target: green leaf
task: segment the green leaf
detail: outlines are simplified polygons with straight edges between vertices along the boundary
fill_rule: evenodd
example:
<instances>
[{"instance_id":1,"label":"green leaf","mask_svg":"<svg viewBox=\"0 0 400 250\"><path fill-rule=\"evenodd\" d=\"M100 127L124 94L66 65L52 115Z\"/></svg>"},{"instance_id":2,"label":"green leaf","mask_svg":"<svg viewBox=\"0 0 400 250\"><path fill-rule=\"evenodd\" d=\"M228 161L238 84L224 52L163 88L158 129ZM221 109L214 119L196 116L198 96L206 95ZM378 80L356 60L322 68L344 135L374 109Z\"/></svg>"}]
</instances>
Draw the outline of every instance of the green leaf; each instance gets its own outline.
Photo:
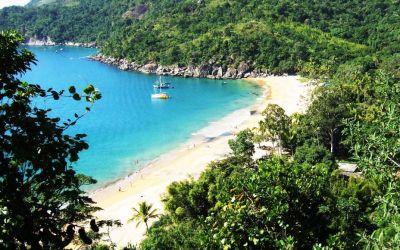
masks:
<instances>
[{"instance_id":1,"label":"green leaf","mask_svg":"<svg viewBox=\"0 0 400 250\"><path fill-rule=\"evenodd\" d=\"M75 94L76 92L76 88L74 86L70 86L68 90L70 92L68 93Z\"/></svg>"},{"instance_id":2,"label":"green leaf","mask_svg":"<svg viewBox=\"0 0 400 250\"><path fill-rule=\"evenodd\" d=\"M75 93L74 95L73 93L73 99L77 101L81 100L81 96L79 94Z\"/></svg>"},{"instance_id":3,"label":"green leaf","mask_svg":"<svg viewBox=\"0 0 400 250\"><path fill-rule=\"evenodd\" d=\"M94 92L95 90L94 86L93 85L89 85L84 89L84 93L88 95Z\"/></svg>"}]
</instances>

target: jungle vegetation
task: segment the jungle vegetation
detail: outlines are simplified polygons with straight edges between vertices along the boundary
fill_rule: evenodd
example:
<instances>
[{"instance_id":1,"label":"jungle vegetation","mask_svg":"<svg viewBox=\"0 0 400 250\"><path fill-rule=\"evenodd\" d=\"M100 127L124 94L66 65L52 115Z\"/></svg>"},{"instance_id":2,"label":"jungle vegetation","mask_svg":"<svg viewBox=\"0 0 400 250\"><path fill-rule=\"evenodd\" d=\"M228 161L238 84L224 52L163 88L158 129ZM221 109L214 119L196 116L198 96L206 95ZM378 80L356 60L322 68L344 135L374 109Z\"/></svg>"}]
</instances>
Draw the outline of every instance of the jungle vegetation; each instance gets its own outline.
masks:
<instances>
[{"instance_id":1,"label":"jungle vegetation","mask_svg":"<svg viewBox=\"0 0 400 250\"><path fill-rule=\"evenodd\" d=\"M31 4L26 7L11 7L0 10L0 30L15 29L27 37L48 37L57 42L98 42L102 53L118 58L125 58L138 63L156 62L165 65L199 65L211 62L215 64L236 67L242 62L249 62L254 70L261 70L276 74L300 72L307 74L327 75L333 73L342 62L351 60L359 56L373 54L391 54L399 52L400 22L398 17L400 8L398 1L367 1L353 0L344 2L335 0L331 1L247 0L162 0L58 0L46 5Z\"/></svg>"},{"instance_id":2,"label":"jungle vegetation","mask_svg":"<svg viewBox=\"0 0 400 250\"><path fill-rule=\"evenodd\" d=\"M163 64L201 64L211 62L227 66L249 61L253 68L267 70L271 73L298 73L313 79L317 86L307 113L288 116L277 106L268 106L258 128L241 132L229 144L233 153L225 159L211 163L197 180L192 179L171 183L163 199L165 212L149 227L146 238L137 248L146 249L400 249L400 182L400 72L400 26L398 1L302 1L166 0L162 1L116 0L82 0L78 1L63 1L29 8L13 7L0 10L0 29L16 29L26 36L49 36L56 41L98 42L104 54L137 62L155 62ZM0 43L1 142L2 146L0 188L0 242L3 246L23 249L64 244L70 235L65 226L84 227L79 223L91 220L90 213L94 208L79 187L92 182L90 178L77 175L69 166L78 159L78 153L87 148L83 135L67 136L57 118L49 118L46 111L31 108L30 98L48 95L56 99L64 94L18 81L16 74L27 71L34 58L28 51L16 49L22 40L17 34L2 33ZM253 160L254 150L262 141L274 141L273 150L260 159ZM94 101L100 96L91 86L80 96L73 87L69 91L72 98ZM338 161L355 163L360 174L344 175L338 168ZM19 145L26 142L32 146L23 151ZM92 248L107 249L113 246L96 246L96 241ZM59 205L66 202L70 205L66 209Z\"/></svg>"},{"instance_id":3,"label":"jungle vegetation","mask_svg":"<svg viewBox=\"0 0 400 250\"><path fill-rule=\"evenodd\" d=\"M229 144L232 149L232 155L223 160L211 163L198 180L191 179L171 184L163 201L166 212L151 226L147 238L140 244L140 249L394 249L400 247L398 218L400 153L399 146L400 131L399 84L399 55L383 61L368 61L371 67L355 62L341 66L339 71L330 80L329 84L317 88L313 101L306 114L298 114L288 117L275 105L268 106L264 113L269 114L256 130L240 132ZM275 140L275 150L256 161L251 157L260 141ZM356 163L358 174L345 175L338 169L338 161Z\"/></svg>"}]
</instances>

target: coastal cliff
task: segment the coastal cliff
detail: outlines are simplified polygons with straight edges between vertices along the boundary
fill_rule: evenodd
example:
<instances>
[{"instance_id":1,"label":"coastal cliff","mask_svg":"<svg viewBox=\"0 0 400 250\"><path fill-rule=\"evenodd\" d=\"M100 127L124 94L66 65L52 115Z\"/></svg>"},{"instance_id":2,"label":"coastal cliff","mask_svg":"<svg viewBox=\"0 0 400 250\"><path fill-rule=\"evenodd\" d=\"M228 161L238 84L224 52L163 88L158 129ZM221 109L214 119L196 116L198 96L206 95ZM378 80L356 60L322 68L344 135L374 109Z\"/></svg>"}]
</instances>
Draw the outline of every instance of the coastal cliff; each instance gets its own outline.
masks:
<instances>
[{"instance_id":1,"label":"coastal cliff","mask_svg":"<svg viewBox=\"0 0 400 250\"><path fill-rule=\"evenodd\" d=\"M124 71L136 71L148 74L169 75L173 76L216 79L239 79L243 78L266 77L270 75L267 71L253 70L250 62L241 62L237 68L219 65L211 61L205 64L199 66L189 65L188 66L174 65L166 66L155 63L139 64L131 62L126 59L119 59L101 54L88 57L92 60L115 66Z\"/></svg>"}]
</instances>

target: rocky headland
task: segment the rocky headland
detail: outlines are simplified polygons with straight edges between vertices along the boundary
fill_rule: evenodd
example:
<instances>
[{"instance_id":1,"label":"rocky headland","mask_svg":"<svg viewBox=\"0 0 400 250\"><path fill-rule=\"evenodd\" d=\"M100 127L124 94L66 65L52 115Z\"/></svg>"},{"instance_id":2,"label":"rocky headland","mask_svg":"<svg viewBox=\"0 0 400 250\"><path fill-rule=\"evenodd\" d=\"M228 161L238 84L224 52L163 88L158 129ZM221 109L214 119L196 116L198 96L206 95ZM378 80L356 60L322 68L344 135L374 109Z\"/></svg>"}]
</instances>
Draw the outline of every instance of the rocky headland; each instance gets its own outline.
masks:
<instances>
[{"instance_id":1,"label":"rocky headland","mask_svg":"<svg viewBox=\"0 0 400 250\"><path fill-rule=\"evenodd\" d=\"M217 64L212 61L198 66L192 65L185 66L175 65L166 66L155 63L138 64L138 63L128 61L127 59L119 59L104 55L100 53L90 57L89 59L115 66L124 71L135 71L148 74L167 75L185 77L219 79L234 79L249 78L266 77L272 75L265 71L253 69L250 62L241 62L238 67L232 67ZM48 36L43 37L34 36L25 38L24 45L35 46L55 46L60 45L90 48L97 48L97 44L94 42L87 43L69 42L65 42L59 43L55 42Z\"/></svg>"},{"instance_id":2,"label":"rocky headland","mask_svg":"<svg viewBox=\"0 0 400 250\"><path fill-rule=\"evenodd\" d=\"M97 46L98 45L94 42L85 43L71 42L66 42L60 43L54 42L51 38L47 36L43 37L33 36L35 37L29 37L25 38L24 45L35 46L52 46L61 45L79 47L92 48L96 48Z\"/></svg>"},{"instance_id":3,"label":"rocky headland","mask_svg":"<svg viewBox=\"0 0 400 250\"><path fill-rule=\"evenodd\" d=\"M119 59L101 54L88 57L92 60L115 66L124 71L136 71L148 74L169 75L174 76L199 78L220 79L238 79L245 78L266 77L270 75L268 72L259 70L253 70L249 62L243 62L236 68L216 64L211 61L206 64L198 66L191 65L185 66L176 65L164 66L156 63L138 64L134 62L130 62L126 59Z\"/></svg>"}]
</instances>

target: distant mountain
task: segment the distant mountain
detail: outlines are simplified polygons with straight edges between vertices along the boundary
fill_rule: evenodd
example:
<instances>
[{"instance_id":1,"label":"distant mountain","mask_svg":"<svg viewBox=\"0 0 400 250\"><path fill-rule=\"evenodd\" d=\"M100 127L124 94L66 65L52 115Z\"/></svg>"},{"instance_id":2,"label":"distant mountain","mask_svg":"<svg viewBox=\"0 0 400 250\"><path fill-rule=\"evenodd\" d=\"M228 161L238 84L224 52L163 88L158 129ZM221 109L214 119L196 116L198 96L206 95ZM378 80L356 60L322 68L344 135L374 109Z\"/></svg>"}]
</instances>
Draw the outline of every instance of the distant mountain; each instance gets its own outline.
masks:
<instances>
[{"instance_id":1,"label":"distant mountain","mask_svg":"<svg viewBox=\"0 0 400 250\"><path fill-rule=\"evenodd\" d=\"M79 0L32 0L25 6L30 8L34 7L38 7L50 4L58 4L61 6L71 7L74 6L79 5Z\"/></svg>"},{"instance_id":2,"label":"distant mountain","mask_svg":"<svg viewBox=\"0 0 400 250\"><path fill-rule=\"evenodd\" d=\"M30 7L35 7L47 4L56 2L57 1L59 0L32 0L25 6Z\"/></svg>"}]
</instances>

